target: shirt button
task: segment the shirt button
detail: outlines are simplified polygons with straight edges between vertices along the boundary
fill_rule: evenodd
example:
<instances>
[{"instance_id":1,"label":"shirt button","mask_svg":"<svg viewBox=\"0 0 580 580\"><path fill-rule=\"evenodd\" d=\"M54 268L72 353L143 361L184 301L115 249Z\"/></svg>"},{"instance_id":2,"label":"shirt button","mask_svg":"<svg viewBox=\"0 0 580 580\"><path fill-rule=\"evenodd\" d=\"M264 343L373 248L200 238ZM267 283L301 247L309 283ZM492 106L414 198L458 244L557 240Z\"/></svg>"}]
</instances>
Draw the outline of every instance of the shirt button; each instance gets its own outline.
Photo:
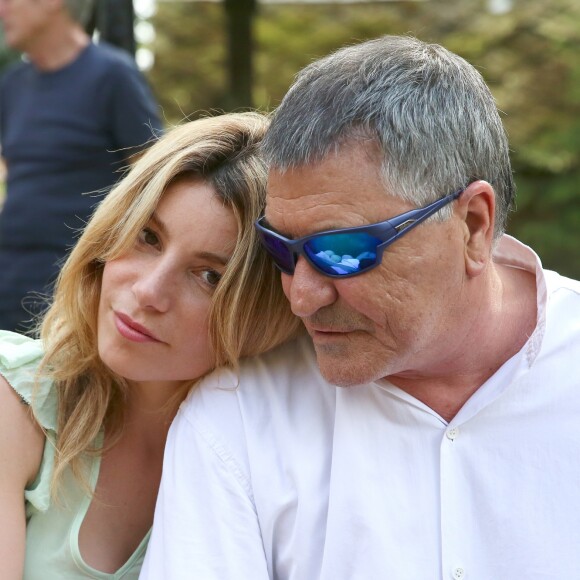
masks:
<instances>
[{"instance_id":1,"label":"shirt button","mask_svg":"<svg viewBox=\"0 0 580 580\"><path fill-rule=\"evenodd\" d=\"M449 440L453 441L458 437L459 433L459 428L457 427L452 427L446 431L446 436Z\"/></svg>"},{"instance_id":2,"label":"shirt button","mask_svg":"<svg viewBox=\"0 0 580 580\"><path fill-rule=\"evenodd\" d=\"M452 572L452 576L454 580L463 580L465 577L465 571L464 569L460 567L456 567Z\"/></svg>"}]
</instances>

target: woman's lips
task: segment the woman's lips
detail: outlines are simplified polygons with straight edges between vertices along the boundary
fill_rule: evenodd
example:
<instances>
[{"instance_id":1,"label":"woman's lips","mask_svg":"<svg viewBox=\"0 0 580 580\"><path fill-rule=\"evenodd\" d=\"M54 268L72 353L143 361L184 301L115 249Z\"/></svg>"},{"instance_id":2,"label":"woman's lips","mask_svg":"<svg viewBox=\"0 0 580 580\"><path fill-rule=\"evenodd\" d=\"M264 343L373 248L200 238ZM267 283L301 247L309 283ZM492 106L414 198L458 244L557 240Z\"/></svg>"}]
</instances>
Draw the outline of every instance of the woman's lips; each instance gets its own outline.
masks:
<instances>
[{"instance_id":1,"label":"woman's lips","mask_svg":"<svg viewBox=\"0 0 580 580\"><path fill-rule=\"evenodd\" d=\"M118 312L114 312L115 320L115 324L118 331L124 338L134 342L161 342L150 330L136 322L128 316Z\"/></svg>"}]
</instances>

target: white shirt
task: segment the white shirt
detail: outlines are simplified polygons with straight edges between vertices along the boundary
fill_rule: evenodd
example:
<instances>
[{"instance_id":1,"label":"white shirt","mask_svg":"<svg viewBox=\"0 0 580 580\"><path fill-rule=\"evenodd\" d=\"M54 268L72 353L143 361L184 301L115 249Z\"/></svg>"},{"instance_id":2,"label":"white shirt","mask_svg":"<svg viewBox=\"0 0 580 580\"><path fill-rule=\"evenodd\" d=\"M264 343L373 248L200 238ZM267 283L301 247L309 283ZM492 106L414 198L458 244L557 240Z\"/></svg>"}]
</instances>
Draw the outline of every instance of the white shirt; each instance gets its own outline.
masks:
<instances>
[{"instance_id":1,"label":"white shirt","mask_svg":"<svg viewBox=\"0 0 580 580\"><path fill-rule=\"evenodd\" d=\"M238 378L223 370L212 375L183 403L168 437L163 476L152 535L141 578L151 580L381 580L580 580L580 283L543 270L536 255L518 241L505 237L494 260L537 272L538 325L526 345L474 394L449 424L424 404L385 381L348 388L333 387L320 376L312 348L307 338L245 363Z\"/></svg>"}]
</instances>

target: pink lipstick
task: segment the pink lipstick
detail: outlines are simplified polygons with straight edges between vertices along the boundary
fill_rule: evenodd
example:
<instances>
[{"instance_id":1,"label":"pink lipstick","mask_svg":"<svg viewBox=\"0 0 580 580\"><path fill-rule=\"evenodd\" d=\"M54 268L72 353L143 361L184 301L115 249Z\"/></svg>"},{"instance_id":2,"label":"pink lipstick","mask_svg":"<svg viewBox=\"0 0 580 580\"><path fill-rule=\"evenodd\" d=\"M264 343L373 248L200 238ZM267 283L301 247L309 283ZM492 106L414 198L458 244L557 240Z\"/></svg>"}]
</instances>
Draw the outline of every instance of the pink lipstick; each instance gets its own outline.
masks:
<instances>
[{"instance_id":1,"label":"pink lipstick","mask_svg":"<svg viewBox=\"0 0 580 580\"><path fill-rule=\"evenodd\" d=\"M144 342L161 342L154 334L145 327L132 320L130 317L121 313L116 312L114 313L115 319L115 324L118 331L123 337L131 341L143 343Z\"/></svg>"}]
</instances>

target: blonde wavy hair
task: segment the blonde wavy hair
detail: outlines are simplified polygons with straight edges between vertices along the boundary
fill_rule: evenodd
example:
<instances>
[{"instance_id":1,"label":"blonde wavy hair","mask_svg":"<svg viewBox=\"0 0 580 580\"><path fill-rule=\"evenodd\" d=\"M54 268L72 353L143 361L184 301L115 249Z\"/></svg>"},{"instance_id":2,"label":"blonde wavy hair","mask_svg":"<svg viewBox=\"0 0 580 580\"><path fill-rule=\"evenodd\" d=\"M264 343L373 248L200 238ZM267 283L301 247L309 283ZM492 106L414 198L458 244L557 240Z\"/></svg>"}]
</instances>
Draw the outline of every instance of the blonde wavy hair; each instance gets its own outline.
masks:
<instances>
[{"instance_id":1,"label":"blonde wavy hair","mask_svg":"<svg viewBox=\"0 0 580 580\"><path fill-rule=\"evenodd\" d=\"M238 113L197 120L172 129L145 152L128 173L100 204L62 269L56 287L53 301L41 324L40 333L46 351L39 372L54 381L59 400L55 465L52 480L54 494L65 470L68 466L87 490L83 457L98 452L94 441L104 427L111 446L121 434L128 389L127 382L104 365L97 351L97 321L102 275L105 262L120 256L132 246L138 233L145 227L169 185L180 178L201 179L212 186L225 205L232 209L238 224L237 244L223 276L213 296L209 319L209 338L215 354L216 365L236 368L241 357L260 354L291 338L300 330L299 321L292 315L282 291L279 274L260 247L253 225L264 209L267 168L259 152L259 146L268 125L268 118L258 113ZM191 215L193 228L197 217Z\"/></svg>"}]
</instances>

